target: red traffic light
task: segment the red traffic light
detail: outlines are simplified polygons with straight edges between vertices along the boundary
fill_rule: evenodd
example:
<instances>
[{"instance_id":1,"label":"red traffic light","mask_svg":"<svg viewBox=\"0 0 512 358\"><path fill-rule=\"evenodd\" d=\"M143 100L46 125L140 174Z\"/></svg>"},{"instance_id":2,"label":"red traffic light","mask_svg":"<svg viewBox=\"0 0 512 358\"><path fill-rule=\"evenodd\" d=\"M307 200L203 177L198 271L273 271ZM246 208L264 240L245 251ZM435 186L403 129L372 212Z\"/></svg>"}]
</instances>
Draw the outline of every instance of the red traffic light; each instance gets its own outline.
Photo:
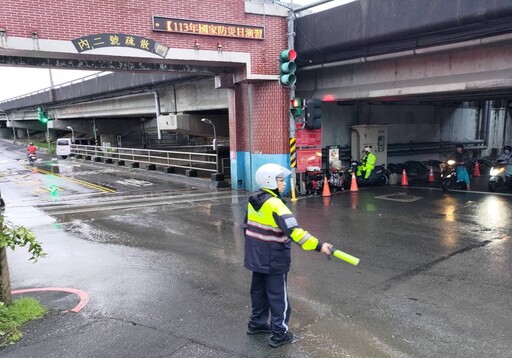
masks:
<instances>
[{"instance_id":1,"label":"red traffic light","mask_svg":"<svg viewBox=\"0 0 512 358\"><path fill-rule=\"evenodd\" d=\"M290 104L291 108L301 108L302 106L302 99L298 98L294 98L290 100Z\"/></svg>"},{"instance_id":2,"label":"red traffic light","mask_svg":"<svg viewBox=\"0 0 512 358\"><path fill-rule=\"evenodd\" d=\"M289 50L283 50L280 55L280 60L283 61L295 61L295 60L297 57L297 53L296 51L292 49L287 49Z\"/></svg>"}]
</instances>

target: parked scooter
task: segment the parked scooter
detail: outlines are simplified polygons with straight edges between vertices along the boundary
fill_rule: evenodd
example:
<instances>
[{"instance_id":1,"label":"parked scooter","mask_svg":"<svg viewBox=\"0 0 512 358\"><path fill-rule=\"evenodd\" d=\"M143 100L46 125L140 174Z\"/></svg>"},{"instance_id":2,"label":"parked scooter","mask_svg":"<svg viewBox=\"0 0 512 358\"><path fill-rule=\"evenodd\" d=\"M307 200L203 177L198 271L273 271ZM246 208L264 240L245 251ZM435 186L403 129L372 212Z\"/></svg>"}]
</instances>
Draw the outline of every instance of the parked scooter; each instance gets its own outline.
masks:
<instances>
[{"instance_id":1,"label":"parked scooter","mask_svg":"<svg viewBox=\"0 0 512 358\"><path fill-rule=\"evenodd\" d=\"M488 187L491 192L495 192L500 186L507 185L512 190L512 165L507 162L499 162L494 166L490 169L490 175L488 185Z\"/></svg>"},{"instance_id":2,"label":"parked scooter","mask_svg":"<svg viewBox=\"0 0 512 358\"><path fill-rule=\"evenodd\" d=\"M447 161L440 164L441 174L441 186L443 191L447 191L450 187L462 190L466 190L467 184L463 181L457 178L457 166L463 166L463 163L458 163L454 160L451 159Z\"/></svg>"},{"instance_id":3,"label":"parked scooter","mask_svg":"<svg viewBox=\"0 0 512 358\"><path fill-rule=\"evenodd\" d=\"M37 159L37 158L36 154L31 153L28 155L29 163L32 166L34 166L35 162Z\"/></svg>"},{"instance_id":4,"label":"parked scooter","mask_svg":"<svg viewBox=\"0 0 512 358\"><path fill-rule=\"evenodd\" d=\"M350 182L351 176L346 167L340 168L331 168L329 171L329 176L328 181L330 188L330 190L334 192L349 189L350 187Z\"/></svg>"},{"instance_id":5,"label":"parked scooter","mask_svg":"<svg viewBox=\"0 0 512 358\"><path fill-rule=\"evenodd\" d=\"M351 176L346 166L343 166L339 160L331 162L331 167L328 172L328 181L330 190L334 192L349 189Z\"/></svg>"},{"instance_id":6,"label":"parked scooter","mask_svg":"<svg viewBox=\"0 0 512 358\"><path fill-rule=\"evenodd\" d=\"M387 184L389 181L389 176L385 168L381 165L375 166L370 175L367 179L361 176L356 178L358 186L381 186ZM351 172L357 172L357 166L361 164L357 161L351 161Z\"/></svg>"}]
</instances>

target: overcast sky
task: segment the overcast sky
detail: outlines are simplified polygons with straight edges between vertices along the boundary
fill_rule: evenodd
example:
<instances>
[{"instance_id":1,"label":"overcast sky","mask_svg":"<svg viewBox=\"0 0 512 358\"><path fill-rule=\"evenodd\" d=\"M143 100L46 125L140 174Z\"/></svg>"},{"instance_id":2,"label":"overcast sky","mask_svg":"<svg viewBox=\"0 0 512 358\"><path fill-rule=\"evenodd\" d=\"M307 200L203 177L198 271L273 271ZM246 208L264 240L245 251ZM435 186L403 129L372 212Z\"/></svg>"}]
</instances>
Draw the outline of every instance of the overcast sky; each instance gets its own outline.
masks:
<instances>
[{"instance_id":1,"label":"overcast sky","mask_svg":"<svg viewBox=\"0 0 512 358\"><path fill-rule=\"evenodd\" d=\"M0 66L0 101L29 93L34 91L38 91L50 87L50 71L47 69L19 67L10 67ZM90 71L52 69L51 73L54 85L60 84L90 75L98 72ZM322 5L314 9L319 11L328 7L339 6L341 4L357 0L334 0L330 2ZM301 5L309 4L318 2L320 0L287 0L286 2Z\"/></svg>"}]
</instances>

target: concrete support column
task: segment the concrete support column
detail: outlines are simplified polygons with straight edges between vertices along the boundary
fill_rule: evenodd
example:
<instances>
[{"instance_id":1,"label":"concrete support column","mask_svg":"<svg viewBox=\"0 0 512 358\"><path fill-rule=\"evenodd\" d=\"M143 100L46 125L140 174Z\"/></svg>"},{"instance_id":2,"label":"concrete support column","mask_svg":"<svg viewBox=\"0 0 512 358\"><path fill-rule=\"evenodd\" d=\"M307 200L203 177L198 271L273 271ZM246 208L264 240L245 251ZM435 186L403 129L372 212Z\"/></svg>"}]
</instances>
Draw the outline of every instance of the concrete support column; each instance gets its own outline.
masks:
<instances>
[{"instance_id":1,"label":"concrete support column","mask_svg":"<svg viewBox=\"0 0 512 358\"><path fill-rule=\"evenodd\" d=\"M288 91L275 81L263 81L237 85L238 88L229 90L228 98L230 130L231 164L232 189L239 189L254 190L258 187L254 181L254 174L261 165L268 163L276 163L289 168L289 134Z\"/></svg>"}]
</instances>

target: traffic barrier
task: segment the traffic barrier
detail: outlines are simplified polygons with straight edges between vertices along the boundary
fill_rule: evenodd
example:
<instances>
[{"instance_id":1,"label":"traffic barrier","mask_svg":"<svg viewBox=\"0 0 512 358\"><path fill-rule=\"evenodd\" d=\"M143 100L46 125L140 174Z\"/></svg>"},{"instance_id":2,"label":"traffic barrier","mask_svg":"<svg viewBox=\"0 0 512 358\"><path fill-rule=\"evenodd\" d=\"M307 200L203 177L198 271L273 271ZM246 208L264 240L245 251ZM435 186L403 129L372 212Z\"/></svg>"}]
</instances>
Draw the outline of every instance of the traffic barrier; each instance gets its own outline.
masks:
<instances>
[{"instance_id":1,"label":"traffic barrier","mask_svg":"<svg viewBox=\"0 0 512 358\"><path fill-rule=\"evenodd\" d=\"M297 201L295 190L295 184L293 178L290 178L291 188L291 200L292 202Z\"/></svg>"},{"instance_id":2,"label":"traffic barrier","mask_svg":"<svg viewBox=\"0 0 512 358\"><path fill-rule=\"evenodd\" d=\"M408 183L408 179L406 174L406 170L404 168L402 174L402 179L401 184L402 186L406 186L410 185Z\"/></svg>"},{"instance_id":3,"label":"traffic barrier","mask_svg":"<svg viewBox=\"0 0 512 358\"><path fill-rule=\"evenodd\" d=\"M435 177L433 172L433 168L431 166L428 177L428 182L430 183L435 182Z\"/></svg>"},{"instance_id":4,"label":"traffic barrier","mask_svg":"<svg viewBox=\"0 0 512 358\"><path fill-rule=\"evenodd\" d=\"M475 164L474 169L473 176L481 176L479 167L478 160L475 160Z\"/></svg>"},{"instance_id":5,"label":"traffic barrier","mask_svg":"<svg viewBox=\"0 0 512 358\"><path fill-rule=\"evenodd\" d=\"M322 195L324 197L332 196L331 195L328 181L326 176L324 176L323 190Z\"/></svg>"},{"instance_id":6,"label":"traffic barrier","mask_svg":"<svg viewBox=\"0 0 512 358\"><path fill-rule=\"evenodd\" d=\"M351 182L350 191L358 191L358 187L356 178L355 173L352 173L352 177Z\"/></svg>"}]
</instances>

